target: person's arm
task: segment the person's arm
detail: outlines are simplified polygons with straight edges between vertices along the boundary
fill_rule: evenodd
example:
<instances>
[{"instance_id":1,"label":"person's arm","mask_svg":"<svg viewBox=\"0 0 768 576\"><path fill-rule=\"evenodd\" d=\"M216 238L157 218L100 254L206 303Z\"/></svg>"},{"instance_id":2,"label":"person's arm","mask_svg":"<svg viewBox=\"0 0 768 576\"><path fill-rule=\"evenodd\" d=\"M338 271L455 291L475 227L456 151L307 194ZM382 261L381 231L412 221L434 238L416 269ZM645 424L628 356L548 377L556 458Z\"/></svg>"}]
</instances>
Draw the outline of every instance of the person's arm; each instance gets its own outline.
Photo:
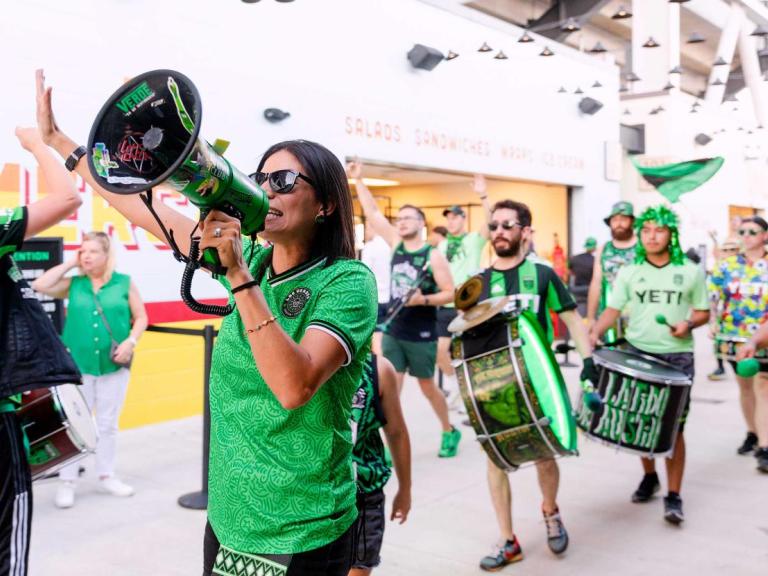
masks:
<instances>
[{"instance_id":1,"label":"person's arm","mask_svg":"<svg viewBox=\"0 0 768 576\"><path fill-rule=\"evenodd\" d=\"M768 322L764 322L752 336L750 340L738 348L736 360L739 361L749 358L753 358L758 350L768 347Z\"/></svg>"},{"instance_id":2,"label":"person's arm","mask_svg":"<svg viewBox=\"0 0 768 576\"><path fill-rule=\"evenodd\" d=\"M17 127L15 133L23 148L31 153L35 158L46 181L50 193L43 198L27 206L27 223L24 238L30 238L54 225L76 211L80 206L82 201L74 183L66 169L54 156L44 142L37 128L29 128Z\"/></svg>"},{"instance_id":3,"label":"person's arm","mask_svg":"<svg viewBox=\"0 0 768 576\"><path fill-rule=\"evenodd\" d=\"M114 359L120 363L126 362L130 359L141 336L146 329L148 324L148 316L141 296L135 283L131 281L129 289L129 305L131 316L132 325L128 338L119 344L115 352Z\"/></svg>"},{"instance_id":4,"label":"person's arm","mask_svg":"<svg viewBox=\"0 0 768 576\"><path fill-rule=\"evenodd\" d=\"M166 244L166 239L160 227L141 200L137 195L121 195L108 192L98 184L91 174L84 155L77 164L75 170L92 188L100 196L132 223L152 234ZM58 152L65 160L79 145L59 129L54 117L51 99L52 87L46 88L42 70L36 70L37 98L37 122L43 141ZM153 206L166 228L174 233L174 237L181 251L187 254L190 246L189 237L196 223L190 219L155 198Z\"/></svg>"},{"instance_id":5,"label":"person's arm","mask_svg":"<svg viewBox=\"0 0 768 576\"><path fill-rule=\"evenodd\" d=\"M594 324L598 313L601 295L602 279L601 257L603 248L599 247L596 251L594 261L592 278L589 286L587 300L587 321L590 326Z\"/></svg>"},{"instance_id":6,"label":"person's arm","mask_svg":"<svg viewBox=\"0 0 768 576\"><path fill-rule=\"evenodd\" d=\"M387 443L389 447L398 484L398 490L393 502L390 520L399 519L401 524L406 521L411 507L411 450L408 430L402 412L397 386L395 369L386 358L379 356L377 360L379 383L379 389L382 407L387 423L383 428Z\"/></svg>"},{"instance_id":7,"label":"person's arm","mask_svg":"<svg viewBox=\"0 0 768 576\"><path fill-rule=\"evenodd\" d=\"M483 208L484 222L481 228L480 233L483 239L488 240L490 236L490 232L488 226L491 220L491 207L488 199L487 184L485 177L479 173L474 175L473 189L479 198Z\"/></svg>"},{"instance_id":8,"label":"person's arm","mask_svg":"<svg viewBox=\"0 0 768 576\"><path fill-rule=\"evenodd\" d=\"M568 310L560 313L559 316L565 324L577 350L580 356L584 359L591 357L592 353L592 346L591 346L588 332L582 318L577 310Z\"/></svg>"},{"instance_id":9,"label":"person's arm","mask_svg":"<svg viewBox=\"0 0 768 576\"><path fill-rule=\"evenodd\" d=\"M687 321L683 321L676 324L671 330L672 335L678 338L685 338L689 337L695 328L705 325L709 322L710 316L709 302L707 293L706 278L704 271L699 267L697 267L697 272L694 280L691 298L692 310L690 317Z\"/></svg>"},{"instance_id":10,"label":"person's arm","mask_svg":"<svg viewBox=\"0 0 768 576\"><path fill-rule=\"evenodd\" d=\"M254 285L236 292L234 298L242 321L255 363L265 382L282 406L290 411L307 403L324 383L342 366L350 362L355 352L354 346L370 339L376 320L376 286L372 273L361 266L366 272L340 277L326 287L328 298L324 300L323 293L319 294L316 309L324 308L328 314L341 320L333 322L328 321L314 330L311 321L300 343L295 342L281 327L268 305L260 288ZM244 261L240 225L238 220L220 211L213 210L201 224L201 250L209 247L217 249L222 265L227 268L226 277L233 290L254 279ZM351 335L341 335L336 327L344 318L357 338L353 343ZM213 231L218 228L222 229L220 237L215 237ZM346 298L335 298L331 296L343 292Z\"/></svg>"},{"instance_id":11,"label":"person's arm","mask_svg":"<svg viewBox=\"0 0 768 576\"><path fill-rule=\"evenodd\" d=\"M363 182L362 177L362 163L355 161L347 164L347 175L354 180L357 196L363 211L365 217L372 227L375 233L381 236L392 248L400 242L400 238L395 227L389 221L381 212L372 194L368 188Z\"/></svg>"},{"instance_id":12,"label":"person's arm","mask_svg":"<svg viewBox=\"0 0 768 576\"><path fill-rule=\"evenodd\" d=\"M71 283L71 278L65 276L69 271L78 266L79 262L79 252L78 255L63 263L53 267L46 271L31 284L31 288L35 291L46 295L53 298L65 299L68 295Z\"/></svg>"},{"instance_id":13,"label":"person's arm","mask_svg":"<svg viewBox=\"0 0 768 576\"><path fill-rule=\"evenodd\" d=\"M617 322L621 315L621 311L615 308L607 307L594 324L590 332L590 342L592 346L595 346L600 337L613 325Z\"/></svg>"},{"instance_id":14,"label":"person's arm","mask_svg":"<svg viewBox=\"0 0 768 576\"><path fill-rule=\"evenodd\" d=\"M430 251L430 264L435 281L439 290L437 293L425 295L420 290L416 290L406 305L409 306L440 306L448 303L452 301L454 297L454 287L449 265L445 256L438 250L434 249Z\"/></svg>"}]
</instances>

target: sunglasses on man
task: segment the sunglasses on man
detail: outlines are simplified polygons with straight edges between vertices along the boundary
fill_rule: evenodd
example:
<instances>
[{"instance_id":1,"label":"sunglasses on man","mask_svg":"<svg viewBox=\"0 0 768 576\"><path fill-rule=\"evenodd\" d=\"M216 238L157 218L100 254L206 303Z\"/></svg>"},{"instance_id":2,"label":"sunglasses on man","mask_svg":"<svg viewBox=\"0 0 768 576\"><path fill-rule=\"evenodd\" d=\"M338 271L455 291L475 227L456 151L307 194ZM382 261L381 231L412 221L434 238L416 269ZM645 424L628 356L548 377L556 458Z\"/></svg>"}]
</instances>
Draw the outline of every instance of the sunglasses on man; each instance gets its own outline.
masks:
<instances>
[{"instance_id":1,"label":"sunglasses on man","mask_svg":"<svg viewBox=\"0 0 768 576\"><path fill-rule=\"evenodd\" d=\"M520 224L513 220L507 220L499 222L495 221L491 221L488 225L488 229L492 232L496 231L500 227L506 231L512 230L516 226L520 226Z\"/></svg>"},{"instance_id":2,"label":"sunglasses on man","mask_svg":"<svg viewBox=\"0 0 768 576\"><path fill-rule=\"evenodd\" d=\"M753 237L757 235L762 233L763 232L753 229L741 229L737 232L739 236L744 236L748 235Z\"/></svg>"},{"instance_id":3,"label":"sunglasses on man","mask_svg":"<svg viewBox=\"0 0 768 576\"><path fill-rule=\"evenodd\" d=\"M271 189L275 194L286 194L291 193L298 179L301 178L311 185L315 186L313 180L297 171L288 169L272 171L271 173L261 172L256 172L248 176L260 186L268 181Z\"/></svg>"}]
</instances>

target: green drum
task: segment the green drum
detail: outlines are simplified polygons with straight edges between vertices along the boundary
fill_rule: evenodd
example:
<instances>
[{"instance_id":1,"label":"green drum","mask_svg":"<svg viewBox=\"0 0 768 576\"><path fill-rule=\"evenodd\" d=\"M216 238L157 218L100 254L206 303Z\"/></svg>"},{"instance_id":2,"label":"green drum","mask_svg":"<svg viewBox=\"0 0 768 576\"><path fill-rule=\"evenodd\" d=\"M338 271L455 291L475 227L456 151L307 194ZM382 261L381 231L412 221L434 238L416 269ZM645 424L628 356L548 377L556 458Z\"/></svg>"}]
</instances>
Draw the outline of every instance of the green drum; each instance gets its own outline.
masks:
<instances>
[{"instance_id":1,"label":"green drum","mask_svg":"<svg viewBox=\"0 0 768 576\"><path fill-rule=\"evenodd\" d=\"M571 406L563 378L552 352L535 316L529 312L516 312L497 315L478 325L454 335L451 347L453 361L463 400L478 440L492 461L502 470L513 471L527 463L576 454L577 433Z\"/></svg>"},{"instance_id":2,"label":"green drum","mask_svg":"<svg viewBox=\"0 0 768 576\"><path fill-rule=\"evenodd\" d=\"M733 336L719 333L715 335L715 346L716 356L721 359L734 362L736 361L736 356L740 347L748 341L748 338ZM759 349L755 355L755 359L761 364L768 364L768 349Z\"/></svg>"}]
</instances>

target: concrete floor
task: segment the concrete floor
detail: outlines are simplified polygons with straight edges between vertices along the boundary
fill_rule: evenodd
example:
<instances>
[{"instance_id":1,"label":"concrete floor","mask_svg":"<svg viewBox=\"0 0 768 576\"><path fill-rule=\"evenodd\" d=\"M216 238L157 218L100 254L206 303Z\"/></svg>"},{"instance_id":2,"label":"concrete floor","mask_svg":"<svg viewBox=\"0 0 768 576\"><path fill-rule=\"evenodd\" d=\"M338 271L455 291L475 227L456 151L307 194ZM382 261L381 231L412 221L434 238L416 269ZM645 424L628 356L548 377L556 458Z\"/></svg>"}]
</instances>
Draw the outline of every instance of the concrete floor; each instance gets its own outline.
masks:
<instances>
[{"instance_id":1,"label":"concrete floor","mask_svg":"<svg viewBox=\"0 0 768 576\"><path fill-rule=\"evenodd\" d=\"M571 537L571 546L564 556L556 559L547 548L536 475L530 468L512 474L515 530L523 548L525 561L506 568L503 572L531 575L709 575L748 576L768 573L768 476L757 473L753 458L737 456L734 451L744 434L735 381L710 382L705 377L714 364L707 341L700 341L697 358L697 377L687 431L688 459L683 495L687 521L678 529L663 522L661 497L641 506L628 501L642 474L638 459L580 438L580 457L561 460L560 508ZM200 573L205 512L187 510L176 505L177 496L200 488L201 418L191 418L120 433L120 473L138 491L133 498L121 499L96 493L94 480L86 474L80 484L75 508L60 511L53 506L55 482L50 480L36 483L30 575L81 576L85 574L186 576ZM415 382L407 381L402 399L413 442L413 510L406 525L388 525L379 575L479 575L478 561L499 537L485 483L485 457L469 428L462 427L464 437L457 459L438 460L439 428ZM565 370L570 389L576 395L578 369ZM396 487L394 479L387 490L390 495ZM456 424L464 417L451 413Z\"/></svg>"}]
</instances>

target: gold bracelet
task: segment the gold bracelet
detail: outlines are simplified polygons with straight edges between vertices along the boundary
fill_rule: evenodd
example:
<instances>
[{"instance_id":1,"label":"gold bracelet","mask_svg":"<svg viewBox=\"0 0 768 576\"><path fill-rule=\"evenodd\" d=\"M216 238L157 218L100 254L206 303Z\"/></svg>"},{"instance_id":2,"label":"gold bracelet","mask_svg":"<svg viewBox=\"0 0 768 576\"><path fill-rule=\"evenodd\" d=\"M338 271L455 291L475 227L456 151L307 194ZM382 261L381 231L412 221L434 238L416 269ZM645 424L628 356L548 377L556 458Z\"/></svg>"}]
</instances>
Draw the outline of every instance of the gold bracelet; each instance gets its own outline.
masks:
<instances>
[{"instance_id":1,"label":"gold bracelet","mask_svg":"<svg viewBox=\"0 0 768 576\"><path fill-rule=\"evenodd\" d=\"M258 324L256 327L250 329L246 329L246 334L250 334L258 332L260 330L276 320L276 316L272 316Z\"/></svg>"}]
</instances>

